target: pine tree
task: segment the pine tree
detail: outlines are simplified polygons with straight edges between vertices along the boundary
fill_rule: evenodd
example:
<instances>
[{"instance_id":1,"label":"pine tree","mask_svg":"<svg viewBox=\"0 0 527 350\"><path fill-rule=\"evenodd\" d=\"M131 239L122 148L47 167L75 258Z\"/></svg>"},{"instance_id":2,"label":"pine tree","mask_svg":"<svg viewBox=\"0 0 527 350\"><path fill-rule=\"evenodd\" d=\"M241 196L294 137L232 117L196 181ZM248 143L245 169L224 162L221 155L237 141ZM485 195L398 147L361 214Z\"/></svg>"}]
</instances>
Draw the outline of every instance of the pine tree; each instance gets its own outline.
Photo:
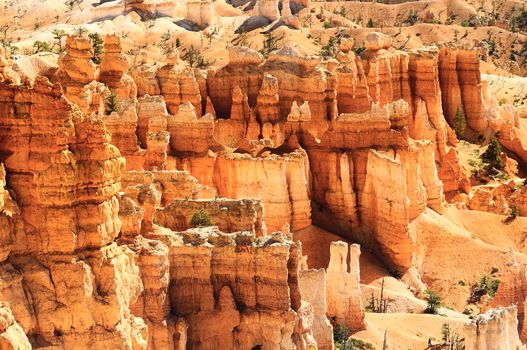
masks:
<instances>
[{"instance_id":1,"label":"pine tree","mask_svg":"<svg viewBox=\"0 0 527 350\"><path fill-rule=\"evenodd\" d=\"M116 94L112 92L105 102L105 114L109 116L112 112L116 112L119 113L120 109L120 103Z\"/></svg>"},{"instance_id":2,"label":"pine tree","mask_svg":"<svg viewBox=\"0 0 527 350\"><path fill-rule=\"evenodd\" d=\"M53 38L57 41L56 45L57 44L59 49L59 53L61 53L64 49L62 45L62 39L66 34L65 30L55 29L52 31ZM52 45L55 46L55 45L56 44Z\"/></svg>"},{"instance_id":3,"label":"pine tree","mask_svg":"<svg viewBox=\"0 0 527 350\"><path fill-rule=\"evenodd\" d=\"M454 120L454 129L458 137L459 138L463 138L466 128L466 119L463 111L459 106L456 111L456 114Z\"/></svg>"},{"instance_id":4,"label":"pine tree","mask_svg":"<svg viewBox=\"0 0 527 350\"><path fill-rule=\"evenodd\" d=\"M496 137L492 137L490 141L487 149L481 156L482 162L486 164L486 169L487 173L491 175L495 174L500 171L504 168L501 158L501 147Z\"/></svg>"},{"instance_id":5,"label":"pine tree","mask_svg":"<svg viewBox=\"0 0 527 350\"><path fill-rule=\"evenodd\" d=\"M372 19L370 18L367 23L367 27L369 28L373 28L375 25Z\"/></svg>"},{"instance_id":6,"label":"pine tree","mask_svg":"<svg viewBox=\"0 0 527 350\"><path fill-rule=\"evenodd\" d=\"M93 33L88 35L92 45L93 55L91 59L94 63L99 64L101 61L101 56L103 52L103 41L101 37L98 33Z\"/></svg>"}]
</instances>

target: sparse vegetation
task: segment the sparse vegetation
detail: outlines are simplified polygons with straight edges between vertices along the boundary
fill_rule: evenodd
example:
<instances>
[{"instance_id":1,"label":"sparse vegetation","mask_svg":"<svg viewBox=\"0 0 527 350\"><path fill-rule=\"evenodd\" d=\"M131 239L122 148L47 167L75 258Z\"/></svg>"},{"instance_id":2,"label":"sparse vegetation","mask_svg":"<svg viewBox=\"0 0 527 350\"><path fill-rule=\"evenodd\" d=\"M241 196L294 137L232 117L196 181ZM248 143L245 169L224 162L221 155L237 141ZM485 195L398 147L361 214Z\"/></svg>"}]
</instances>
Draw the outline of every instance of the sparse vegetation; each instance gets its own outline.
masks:
<instances>
[{"instance_id":1,"label":"sparse vegetation","mask_svg":"<svg viewBox=\"0 0 527 350\"><path fill-rule=\"evenodd\" d=\"M410 10L410 12L407 18L404 22L406 24L410 26L411 26L417 23L420 19L420 18L416 11L412 10Z\"/></svg>"},{"instance_id":2,"label":"sparse vegetation","mask_svg":"<svg viewBox=\"0 0 527 350\"><path fill-rule=\"evenodd\" d=\"M192 215L189 225L192 227L202 227L213 226L213 224L209 213L204 210L200 209Z\"/></svg>"},{"instance_id":3,"label":"sparse vegetation","mask_svg":"<svg viewBox=\"0 0 527 350\"><path fill-rule=\"evenodd\" d=\"M199 50L193 46L189 46L191 47L183 50L184 52L182 59L188 62L191 67L194 67L204 69L208 67L214 63L214 61L209 61L205 59Z\"/></svg>"},{"instance_id":4,"label":"sparse vegetation","mask_svg":"<svg viewBox=\"0 0 527 350\"><path fill-rule=\"evenodd\" d=\"M114 112L119 113L121 109L120 103L116 94L112 92L107 98L105 102L105 115L109 115Z\"/></svg>"},{"instance_id":5,"label":"sparse vegetation","mask_svg":"<svg viewBox=\"0 0 527 350\"><path fill-rule=\"evenodd\" d=\"M328 43L321 48L320 54L323 58L324 59L328 59L336 57L336 54L339 52L340 48L341 40L344 38L348 38L349 34L343 31L338 31L336 35L329 38Z\"/></svg>"},{"instance_id":6,"label":"sparse vegetation","mask_svg":"<svg viewBox=\"0 0 527 350\"><path fill-rule=\"evenodd\" d=\"M467 124L466 123L466 118L462 108L458 106L454 120L454 129L458 138L460 139L464 138L464 136Z\"/></svg>"},{"instance_id":7,"label":"sparse vegetation","mask_svg":"<svg viewBox=\"0 0 527 350\"><path fill-rule=\"evenodd\" d=\"M275 36L272 32L266 32L264 35L263 47L259 51L265 58L269 57L270 54L274 51L278 49L278 45L279 43L285 36L284 34L279 36Z\"/></svg>"},{"instance_id":8,"label":"sparse vegetation","mask_svg":"<svg viewBox=\"0 0 527 350\"><path fill-rule=\"evenodd\" d=\"M53 36L53 37L56 42L53 44L53 48L56 46L58 46L58 52L60 53L64 51L64 48L62 44L62 39L65 35L66 37L66 32L63 30L55 29L51 32Z\"/></svg>"},{"instance_id":9,"label":"sparse vegetation","mask_svg":"<svg viewBox=\"0 0 527 350\"><path fill-rule=\"evenodd\" d=\"M485 170L488 176L493 176L497 175L505 168L501 159L501 147L495 135L490 141L487 150L480 156L481 160L485 165Z\"/></svg>"},{"instance_id":10,"label":"sparse vegetation","mask_svg":"<svg viewBox=\"0 0 527 350\"><path fill-rule=\"evenodd\" d=\"M443 323L441 330L443 345L447 347L446 349L451 350L465 350L464 338L460 338L460 336L457 332L453 331L448 323Z\"/></svg>"},{"instance_id":11,"label":"sparse vegetation","mask_svg":"<svg viewBox=\"0 0 527 350\"><path fill-rule=\"evenodd\" d=\"M36 54L42 52L51 52L51 47L48 42L42 41L36 40L33 45L34 51L33 53Z\"/></svg>"},{"instance_id":12,"label":"sparse vegetation","mask_svg":"<svg viewBox=\"0 0 527 350\"><path fill-rule=\"evenodd\" d=\"M491 299L494 297L499 287L500 280L491 276L482 275L479 282L474 284L471 288L471 293L468 302L474 304L479 302L484 295L488 295Z\"/></svg>"},{"instance_id":13,"label":"sparse vegetation","mask_svg":"<svg viewBox=\"0 0 527 350\"><path fill-rule=\"evenodd\" d=\"M425 299L427 302L427 308L425 309L425 313L432 314L437 314L439 308L441 304L441 299L438 294L433 291L429 289L428 289L424 291L426 295Z\"/></svg>"},{"instance_id":14,"label":"sparse vegetation","mask_svg":"<svg viewBox=\"0 0 527 350\"><path fill-rule=\"evenodd\" d=\"M160 42L158 45L164 55L166 55L174 51L174 45L170 41L172 38L172 32L168 29L167 31L163 33L161 37Z\"/></svg>"},{"instance_id":15,"label":"sparse vegetation","mask_svg":"<svg viewBox=\"0 0 527 350\"><path fill-rule=\"evenodd\" d=\"M373 291L372 290L371 297L367 306L366 307L366 311L370 312L379 313L385 313L387 312L390 301L390 300L384 298L384 285L385 281L384 278L382 278L379 298L375 298Z\"/></svg>"},{"instance_id":16,"label":"sparse vegetation","mask_svg":"<svg viewBox=\"0 0 527 350\"><path fill-rule=\"evenodd\" d=\"M91 59L95 64L100 64L102 55L104 50L103 41L102 37L97 33L92 33L87 36L90 40L92 47L93 55Z\"/></svg>"},{"instance_id":17,"label":"sparse vegetation","mask_svg":"<svg viewBox=\"0 0 527 350\"><path fill-rule=\"evenodd\" d=\"M347 327L337 324L333 328L333 334L335 349L340 350L373 350L374 348L372 344L359 339L354 338L350 338L351 332Z\"/></svg>"},{"instance_id":18,"label":"sparse vegetation","mask_svg":"<svg viewBox=\"0 0 527 350\"><path fill-rule=\"evenodd\" d=\"M510 209L509 218L514 219L518 217L519 215L519 210L517 206L513 205Z\"/></svg>"}]
</instances>

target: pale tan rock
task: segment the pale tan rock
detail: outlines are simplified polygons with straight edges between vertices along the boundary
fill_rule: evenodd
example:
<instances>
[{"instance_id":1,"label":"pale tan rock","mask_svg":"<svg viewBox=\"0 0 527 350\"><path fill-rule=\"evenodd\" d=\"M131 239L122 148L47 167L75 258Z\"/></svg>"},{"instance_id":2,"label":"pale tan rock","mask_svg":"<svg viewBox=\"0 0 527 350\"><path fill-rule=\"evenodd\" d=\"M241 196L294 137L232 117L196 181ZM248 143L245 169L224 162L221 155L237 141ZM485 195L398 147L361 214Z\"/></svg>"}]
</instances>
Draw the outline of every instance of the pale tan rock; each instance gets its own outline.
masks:
<instances>
[{"instance_id":1,"label":"pale tan rock","mask_svg":"<svg viewBox=\"0 0 527 350\"><path fill-rule=\"evenodd\" d=\"M0 348L8 350L28 350L32 348L27 338L22 329L18 324L15 319L8 305L5 303L0 302Z\"/></svg>"},{"instance_id":2,"label":"pale tan rock","mask_svg":"<svg viewBox=\"0 0 527 350\"><path fill-rule=\"evenodd\" d=\"M314 317L312 331L317 344L317 349L324 350L332 350L334 345L333 342L333 328L326 316L326 273L324 269L315 270L314 268L310 270L301 270L299 276L299 287L302 299L308 302L312 305L314 312Z\"/></svg>"},{"instance_id":3,"label":"pale tan rock","mask_svg":"<svg viewBox=\"0 0 527 350\"><path fill-rule=\"evenodd\" d=\"M278 79L273 76L269 74L264 74L262 85L259 91L256 108L256 112L260 123L270 122L274 123L280 120L279 94L278 93Z\"/></svg>"},{"instance_id":4,"label":"pale tan rock","mask_svg":"<svg viewBox=\"0 0 527 350\"><path fill-rule=\"evenodd\" d=\"M230 198L249 198L262 200L265 209L264 220L270 232L280 230L284 223L290 223L294 230L310 226L310 209L307 185L308 173L307 154L301 149L281 157L275 156L264 158L253 158L248 155L236 154L225 154L216 159L214 171L214 183L220 196Z\"/></svg>"},{"instance_id":5,"label":"pale tan rock","mask_svg":"<svg viewBox=\"0 0 527 350\"><path fill-rule=\"evenodd\" d=\"M364 314L359 283L360 275L359 266L360 246L355 244L348 246L346 242L339 241L337 242L332 242L330 248L330 261L327 269L326 284L327 316L335 320L337 324L345 326L353 331L357 331L365 329ZM350 262L348 267L348 253Z\"/></svg>"},{"instance_id":6,"label":"pale tan rock","mask_svg":"<svg viewBox=\"0 0 527 350\"><path fill-rule=\"evenodd\" d=\"M196 200L184 199L175 199L165 207L157 211L155 218L156 223L176 231L184 231L192 227L190 223L194 214L201 210L205 211L209 215L213 225L218 227L222 232L229 233L244 231L254 232L257 236L262 236L267 234L265 224L263 221L263 207L260 201L245 199L240 200L222 199Z\"/></svg>"},{"instance_id":7,"label":"pale tan rock","mask_svg":"<svg viewBox=\"0 0 527 350\"><path fill-rule=\"evenodd\" d=\"M525 349L526 347L520 342L517 330L518 321L517 320L517 311L515 306L511 306L506 308L500 307L490 310L484 314L478 316L464 327L465 346L470 349L482 350L493 349Z\"/></svg>"},{"instance_id":8,"label":"pale tan rock","mask_svg":"<svg viewBox=\"0 0 527 350\"><path fill-rule=\"evenodd\" d=\"M391 37L385 34L377 32L371 32L366 36L365 41L365 49L368 50L372 51L376 51L389 48L391 45Z\"/></svg>"},{"instance_id":9,"label":"pale tan rock","mask_svg":"<svg viewBox=\"0 0 527 350\"><path fill-rule=\"evenodd\" d=\"M216 192L214 188L202 184L187 171L172 170L166 171L159 170L155 171L151 171L154 175L154 179L153 183L156 188L162 195L161 200L162 206L166 206L175 199L185 199L212 198L216 198ZM127 187L143 185L143 171L126 171L122 177L122 188L126 189L127 193L134 193L133 198L136 198L135 193L138 193L138 190L132 190Z\"/></svg>"},{"instance_id":10,"label":"pale tan rock","mask_svg":"<svg viewBox=\"0 0 527 350\"><path fill-rule=\"evenodd\" d=\"M205 28L211 25L214 19L214 8L210 0L190 0L192 1L187 1L186 6L187 10L186 19L196 24L200 28Z\"/></svg>"},{"instance_id":11,"label":"pale tan rock","mask_svg":"<svg viewBox=\"0 0 527 350\"><path fill-rule=\"evenodd\" d=\"M254 11L254 16L260 16L265 17L271 21L275 21L280 17L280 13L278 7L278 1L274 0L257 0Z\"/></svg>"}]
</instances>

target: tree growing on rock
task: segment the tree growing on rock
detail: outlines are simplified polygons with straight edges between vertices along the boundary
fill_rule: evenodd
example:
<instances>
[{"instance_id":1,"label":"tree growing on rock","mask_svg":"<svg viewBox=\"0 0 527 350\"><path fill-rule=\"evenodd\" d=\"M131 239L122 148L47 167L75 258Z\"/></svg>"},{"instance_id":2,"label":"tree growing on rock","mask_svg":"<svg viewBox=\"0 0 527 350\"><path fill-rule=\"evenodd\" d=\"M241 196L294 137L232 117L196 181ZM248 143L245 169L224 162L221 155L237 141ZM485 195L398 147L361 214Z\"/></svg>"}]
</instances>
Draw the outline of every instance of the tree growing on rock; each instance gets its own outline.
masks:
<instances>
[{"instance_id":1,"label":"tree growing on rock","mask_svg":"<svg viewBox=\"0 0 527 350\"><path fill-rule=\"evenodd\" d=\"M463 139L467 124L466 123L466 118L462 108L458 107L456 111L456 114L454 120L454 129L458 138Z\"/></svg>"},{"instance_id":2,"label":"tree growing on rock","mask_svg":"<svg viewBox=\"0 0 527 350\"><path fill-rule=\"evenodd\" d=\"M103 54L104 48L103 44L104 44L103 40L99 34L97 33L92 33L88 35L88 36L91 42L93 53L93 55L91 59L94 63L99 64L101 61L101 55Z\"/></svg>"},{"instance_id":3,"label":"tree growing on rock","mask_svg":"<svg viewBox=\"0 0 527 350\"><path fill-rule=\"evenodd\" d=\"M425 313L430 314L437 314L439 308L441 304L441 299L438 294L433 291L429 289L425 290L426 295L425 299L427 302L427 308L425 309Z\"/></svg>"},{"instance_id":4,"label":"tree growing on rock","mask_svg":"<svg viewBox=\"0 0 527 350\"><path fill-rule=\"evenodd\" d=\"M505 168L501 159L501 153L502 153L500 144L496 137L492 137L490 141L487 149L480 157L482 161L485 165L485 171L490 175L496 175Z\"/></svg>"},{"instance_id":5,"label":"tree growing on rock","mask_svg":"<svg viewBox=\"0 0 527 350\"><path fill-rule=\"evenodd\" d=\"M116 94L112 92L108 97L105 102L105 115L109 115L114 112L119 113L121 108L120 103Z\"/></svg>"},{"instance_id":6,"label":"tree growing on rock","mask_svg":"<svg viewBox=\"0 0 527 350\"><path fill-rule=\"evenodd\" d=\"M209 213L204 210L200 209L192 215L191 219L189 223L191 227L204 227L213 226L213 224L211 219Z\"/></svg>"},{"instance_id":7,"label":"tree growing on rock","mask_svg":"<svg viewBox=\"0 0 527 350\"><path fill-rule=\"evenodd\" d=\"M270 55L271 52L277 50L278 48L278 43L283 39L285 35L278 36L274 36L272 32L268 32L264 34L263 48L262 46L262 49L258 51L266 58Z\"/></svg>"},{"instance_id":8,"label":"tree growing on rock","mask_svg":"<svg viewBox=\"0 0 527 350\"><path fill-rule=\"evenodd\" d=\"M64 51L64 48L62 44L62 39L65 35L66 37L66 32L63 30L58 29L54 29L52 32L53 37L56 42L53 46L53 47L58 46L58 52L61 53Z\"/></svg>"}]
</instances>

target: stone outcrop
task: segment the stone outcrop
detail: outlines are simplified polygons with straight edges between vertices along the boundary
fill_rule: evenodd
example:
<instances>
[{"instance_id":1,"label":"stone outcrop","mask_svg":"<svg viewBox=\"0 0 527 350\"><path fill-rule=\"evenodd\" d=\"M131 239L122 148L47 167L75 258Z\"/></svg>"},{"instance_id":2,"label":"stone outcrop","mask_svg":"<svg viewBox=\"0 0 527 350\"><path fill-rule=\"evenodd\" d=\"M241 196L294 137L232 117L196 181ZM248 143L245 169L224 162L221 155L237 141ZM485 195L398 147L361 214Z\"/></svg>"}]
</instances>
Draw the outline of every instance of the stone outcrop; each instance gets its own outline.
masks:
<instances>
[{"instance_id":1,"label":"stone outcrop","mask_svg":"<svg viewBox=\"0 0 527 350\"><path fill-rule=\"evenodd\" d=\"M364 314L359 283L360 275L359 265L360 245L349 245L341 241L331 243L330 250L330 261L327 269L326 284L327 315L338 324L343 325L354 331L365 329L364 318Z\"/></svg>"},{"instance_id":2,"label":"stone outcrop","mask_svg":"<svg viewBox=\"0 0 527 350\"><path fill-rule=\"evenodd\" d=\"M120 38L116 35L106 35L104 42L104 51L99 68L99 81L103 83L119 97L125 99L135 98L137 95L137 88L135 83L131 78L131 77L125 74L128 71L129 65L127 57L122 52Z\"/></svg>"},{"instance_id":3,"label":"stone outcrop","mask_svg":"<svg viewBox=\"0 0 527 350\"><path fill-rule=\"evenodd\" d=\"M37 78L33 88L1 85L2 97L0 102L2 130L0 152L5 155L5 167L10 188L16 196L20 214L14 229L15 240L8 262L1 265L3 283L0 289L0 298L11 305L14 317L34 347L42 343L69 348L103 348L107 346L117 349L145 348L146 328L142 319L131 315L130 306L137 298L143 286L130 249L112 243L120 231L121 223L118 217L118 201L119 179L125 163L117 148L109 143L109 136L101 120L85 116L62 96L60 88L43 78ZM13 210L12 206L4 205L4 211ZM4 203L9 203L4 193ZM15 120L25 120L22 124Z\"/></svg>"},{"instance_id":4,"label":"stone outcrop","mask_svg":"<svg viewBox=\"0 0 527 350\"><path fill-rule=\"evenodd\" d=\"M195 24L200 28L205 28L211 25L213 21L214 17L214 10L212 2L209 0L190 0L192 1L187 1L186 5L187 11L186 15L186 19Z\"/></svg>"},{"instance_id":5,"label":"stone outcrop","mask_svg":"<svg viewBox=\"0 0 527 350\"><path fill-rule=\"evenodd\" d=\"M266 18L271 21L274 21L280 18L280 14L278 6L278 1L274 0L257 0L254 11L254 16L261 16Z\"/></svg>"},{"instance_id":6,"label":"stone outcrop","mask_svg":"<svg viewBox=\"0 0 527 350\"><path fill-rule=\"evenodd\" d=\"M218 157L215 163L214 182L220 196L230 198L249 198L261 200L265 209L264 214L264 220L269 231L281 230L283 226L287 224L294 230L305 228L311 224L311 211L308 190L309 168L306 152L300 149L280 157L273 154L268 157L252 157L246 154L226 154Z\"/></svg>"},{"instance_id":7,"label":"stone outcrop","mask_svg":"<svg viewBox=\"0 0 527 350\"><path fill-rule=\"evenodd\" d=\"M506 308L500 307L488 311L484 314L476 316L472 322L466 325L464 329L465 345L467 349L485 350L490 349L517 349L519 350L527 348L519 340L517 328L518 324L516 316L516 306L511 306Z\"/></svg>"},{"instance_id":8,"label":"stone outcrop","mask_svg":"<svg viewBox=\"0 0 527 350\"><path fill-rule=\"evenodd\" d=\"M0 303L0 348L4 349L23 350L28 350L32 348L22 328L18 324L15 319L9 307L6 303Z\"/></svg>"},{"instance_id":9,"label":"stone outcrop","mask_svg":"<svg viewBox=\"0 0 527 350\"><path fill-rule=\"evenodd\" d=\"M324 350L332 350L334 346L333 341L333 328L326 315L327 304L326 297L327 282L326 281L326 273L324 269L315 270L314 268L309 270L301 270L299 276L299 287L302 298L304 300L312 305L314 312L314 317L312 331L317 344L317 349Z\"/></svg>"},{"instance_id":10,"label":"stone outcrop","mask_svg":"<svg viewBox=\"0 0 527 350\"><path fill-rule=\"evenodd\" d=\"M240 200L222 199L198 199L194 200L190 199L175 199L162 209L158 210L155 219L158 224L176 231L183 231L191 228L191 220L194 214L201 210L207 213L211 219L213 225L218 227L222 232L229 233L244 231L254 232L258 236L266 235L267 232L263 220L263 207L260 201L245 199Z\"/></svg>"},{"instance_id":11,"label":"stone outcrop","mask_svg":"<svg viewBox=\"0 0 527 350\"><path fill-rule=\"evenodd\" d=\"M172 247L169 252L171 285L170 296L173 314L185 318L188 324L187 346L204 348L249 349L259 345L263 348L292 348L299 337L293 337L296 323L300 321L299 317L301 306L298 288L298 270L300 257L298 247L279 235L268 236L259 241L254 241L254 236L244 234L226 235L206 229L194 230L182 233L184 245Z\"/></svg>"},{"instance_id":12,"label":"stone outcrop","mask_svg":"<svg viewBox=\"0 0 527 350\"><path fill-rule=\"evenodd\" d=\"M59 68L56 74L56 79L62 86L66 97L76 104L82 109L87 110L87 103L80 98L83 87L96 79L96 66L92 61L93 53L91 44L88 38L83 36L78 37L68 35L66 39L66 45L65 52L59 58Z\"/></svg>"},{"instance_id":13,"label":"stone outcrop","mask_svg":"<svg viewBox=\"0 0 527 350\"><path fill-rule=\"evenodd\" d=\"M483 101L479 53L475 50L454 50L447 48L442 48L439 57L439 74L441 78L441 90L444 95L443 100L443 108L448 121L452 122L454 118L458 108L463 111L466 117L468 126L479 133L485 131L488 126L488 122L483 112Z\"/></svg>"},{"instance_id":14,"label":"stone outcrop","mask_svg":"<svg viewBox=\"0 0 527 350\"><path fill-rule=\"evenodd\" d=\"M470 209L495 213L503 215L509 215L513 209L517 210L517 215L522 216L527 216L527 186L517 185L513 180L508 183L505 183L498 186L481 186L476 189L470 198L469 205Z\"/></svg>"},{"instance_id":15,"label":"stone outcrop","mask_svg":"<svg viewBox=\"0 0 527 350\"><path fill-rule=\"evenodd\" d=\"M163 96L170 114L177 115L181 104L191 103L194 107L197 116L201 117L201 107L202 98L200 94L200 89L193 70L184 66L179 62L177 54L170 54L165 65L157 71L157 79L159 83L160 91Z\"/></svg>"},{"instance_id":16,"label":"stone outcrop","mask_svg":"<svg viewBox=\"0 0 527 350\"><path fill-rule=\"evenodd\" d=\"M161 205L166 206L174 200L179 199L215 198L216 194L215 189L201 184L196 178L192 176L186 171L171 170L167 171L158 170L150 172L154 175L153 184L161 194ZM143 183L143 171L126 171L122 177L122 188L131 191L128 187L136 186Z\"/></svg>"}]
</instances>

